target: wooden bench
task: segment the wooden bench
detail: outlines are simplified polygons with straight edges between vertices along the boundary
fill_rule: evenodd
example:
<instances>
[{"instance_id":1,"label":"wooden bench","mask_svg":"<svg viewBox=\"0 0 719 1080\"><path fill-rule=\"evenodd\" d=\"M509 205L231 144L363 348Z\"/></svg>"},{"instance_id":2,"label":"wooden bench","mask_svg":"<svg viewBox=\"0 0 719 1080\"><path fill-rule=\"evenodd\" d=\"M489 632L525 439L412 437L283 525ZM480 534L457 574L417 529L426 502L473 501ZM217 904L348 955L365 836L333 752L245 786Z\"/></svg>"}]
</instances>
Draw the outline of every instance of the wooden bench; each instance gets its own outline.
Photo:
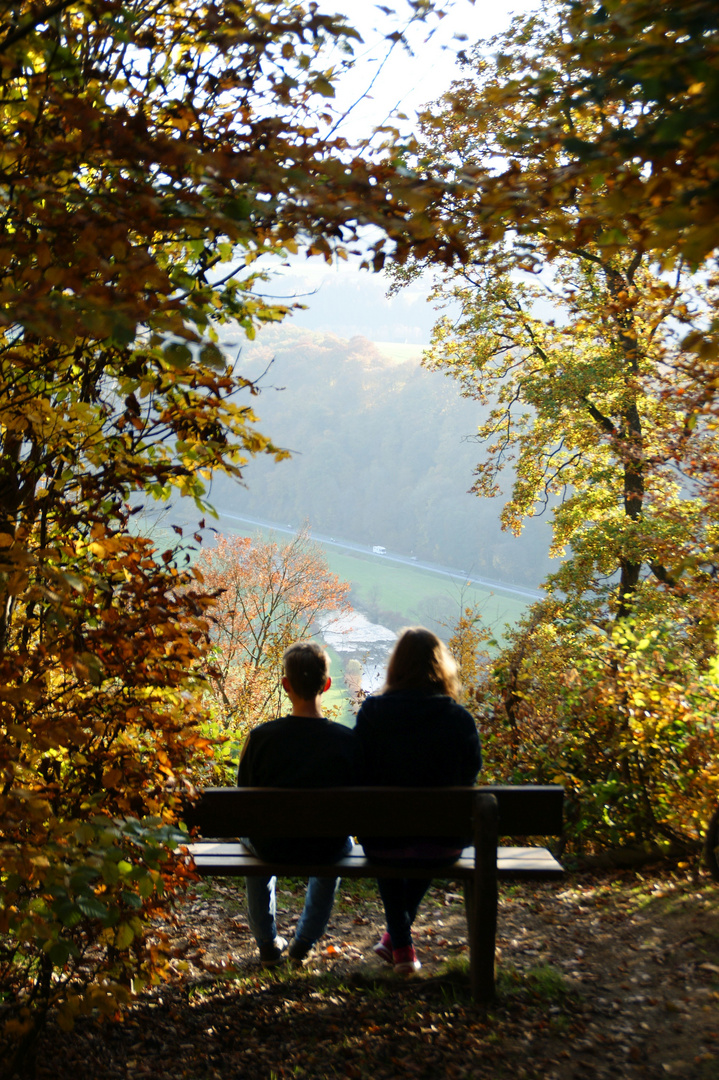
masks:
<instances>
[{"instance_id":1,"label":"wooden bench","mask_svg":"<svg viewBox=\"0 0 719 1080\"><path fill-rule=\"evenodd\" d=\"M495 995L495 947L499 880L547 879L562 876L563 868L546 847L498 847L498 838L557 837L562 831L563 787L531 785L439 788L338 788L334 789L206 788L197 802L187 809L186 824L194 830L194 842L187 844L198 873L204 876L249 876L253 875L371 877L433 877L463 881L468 928L471 988L474 999L488 1003ZM298 862L267 863L252 855L240 841L240 836L313 838L339 835L362 836L468 836L475 841L454 864L419 867L371 863L357 843L349 855L335 863L318 865Z\"/></svg>"}]
</instances>

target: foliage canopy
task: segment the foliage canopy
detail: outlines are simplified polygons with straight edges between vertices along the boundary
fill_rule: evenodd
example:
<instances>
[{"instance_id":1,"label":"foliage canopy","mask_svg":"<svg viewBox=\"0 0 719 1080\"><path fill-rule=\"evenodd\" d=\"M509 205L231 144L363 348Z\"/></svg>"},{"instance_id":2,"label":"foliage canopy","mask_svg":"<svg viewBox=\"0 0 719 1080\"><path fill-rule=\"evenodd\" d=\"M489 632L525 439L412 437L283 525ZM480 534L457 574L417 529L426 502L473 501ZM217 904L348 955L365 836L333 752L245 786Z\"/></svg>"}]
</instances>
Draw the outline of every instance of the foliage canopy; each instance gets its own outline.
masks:
<instances>
[{"instance_id":1,"label":"foliage canopy","mask_svg":"<svg viewBox=\"0 0 719 1080\"><path fill-rule=\"evenodd\" d=\"M238 478L249 454L282 454L258 431L250 402L254 388L217 346L216 325L233 318L252 337L257 326L287 315L288 306L266 302L258 291L267 261L301 250L328 258L343 254L367 224L376 227L366 258L373 268L412 250L451 259L462 241L436 237L433 219L441 186L362 157L330 133L330 105L336 71L324 58L327 45L350 50L359 36L344 20L286 1L64 0L45 4L16 0L0 12L0 410L0 890L0 1052L11 1067L24 1068L37 1023L56 1005L64 1022L97 1008L113 1014L132 986L160 977L166 958L162 943L146 941L146 916L159 911L188 873L183 860L169 853L198 762L211 753L202 732L201 671L207 646L209 598L181 547L160 551L132 525L138 501L180 493L204 507L210 477L216 469ZM421 15L431 4L410 4Z\"/></svg>"},{"instance_id":2,"label":"foliage canopy","mask_svg":"<svg viewBox=\"0 0 719 1080\"><path fill-rule=\"evenodd\" d=\"M563 779L574 796L578 836L601 843L645 845L659 838L693 842L715 778L717 689L711 671L719 619L716 554L719 537L716 492L706 480L716 463L711 393L693 353L697 339L717 319L717 283L711 273L691 273L717 242L677 211L668 234L654 211L664 191L647 165L654 146L647 69L632 82L619 59L626 19L647 7L629 2L619 5L545 4L541 12L515 21L507 35L466 52L462 79L422 117L422 138L409 151L422 167L453 180L445 203L448 220L464 219L470 239L467 264L441 272L434 297L453 311L438 323L426 362L459 380L463 392L489 411L478 431L487 448L474 488L479 495L495 494L498 473L514 460L517 478L503 516L507 526L519 531L527 515L551 510L555 553L570 555L546 584L548 595L514 636L484 691L493 701L498 768L510 747L513 770ZM687 154L700 156L699 181L712 170L709 144L687 139ZM679 19L678 5L669 3L653 14L653 34L662 19ZM632 132L639 149L628 163L619 154ZM659 65L660 51L642 42L644 62ZM662 103L687 119L682 105L665 93ZM398 285L419 268L399 268ZM588 31L595 21L600 28L597 48ZM710 30L694 45L711 49Z\"/></svg>"}]
</instances>

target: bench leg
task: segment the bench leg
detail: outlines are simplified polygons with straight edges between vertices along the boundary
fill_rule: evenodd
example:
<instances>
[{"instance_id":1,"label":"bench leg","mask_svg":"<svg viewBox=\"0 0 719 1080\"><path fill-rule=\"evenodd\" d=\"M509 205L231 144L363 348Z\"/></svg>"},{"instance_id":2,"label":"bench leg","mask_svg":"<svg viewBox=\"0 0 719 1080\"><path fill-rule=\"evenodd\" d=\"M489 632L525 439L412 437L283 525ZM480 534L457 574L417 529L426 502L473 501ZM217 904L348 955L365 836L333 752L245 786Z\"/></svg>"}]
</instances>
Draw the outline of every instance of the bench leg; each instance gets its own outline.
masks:
<instances>
[{"instance_id":1,"label":"bench leg","mask_svg":"<svg viewBox=\"0 0 719 1080\"><path fill-rule=\"evenodd\" d=\"M472 998L485 1005L495 999L495 956L498 895L497 872L497 802L493 795L485 795L479 801L475 826L475 871L474 878L465 882L465 904L467 917L470 953L470 977Z\"/></svg>"}]
</instances>

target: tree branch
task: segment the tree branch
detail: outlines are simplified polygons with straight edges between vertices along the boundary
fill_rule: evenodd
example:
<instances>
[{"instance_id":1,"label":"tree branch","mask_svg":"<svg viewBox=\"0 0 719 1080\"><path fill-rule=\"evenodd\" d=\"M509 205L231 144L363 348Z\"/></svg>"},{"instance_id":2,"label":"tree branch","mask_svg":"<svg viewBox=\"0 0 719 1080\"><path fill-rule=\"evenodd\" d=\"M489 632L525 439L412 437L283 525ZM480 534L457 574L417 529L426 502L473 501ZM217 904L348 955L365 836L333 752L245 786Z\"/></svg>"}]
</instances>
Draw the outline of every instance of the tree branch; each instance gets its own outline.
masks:
<instances>
[{"instance_id":1,"label":"tree branch","mask_svg":"<svg viewBox=\"0 0 719 1080\"><path fill-rule=\"evenodd\" d=\"M650 562L649 567L656 578L663 583L669 586L676 586L678 579L669 573L667 569L661 564L654 562Z\"/></svg>"},{"instance_id":2,"label":"tree branch","mask_svg":"<svg viewBox=\"0 0 719 1080\"><path fill-rule=\"evenodd\" d=\"M618 432L616 427L609 418L602 413L585 397L584 401L589 412L593 419L602 427L604 431L611 435L617 435Z\"/></svg>"},{"instance_id":3,"label":"tree branch","mask_svg":"<svg viewBox=\"0 0 719 1080\"><path fill-rule=\"evenodd\" d=\"M0 53L15 43L16 43L43 23L54 16L61 13L66 9L72 6L75 0L56 0L56 2L37 14L36 16L14 31L9 30L4 39L0 44Z\"/></svg>"}]
</instances>

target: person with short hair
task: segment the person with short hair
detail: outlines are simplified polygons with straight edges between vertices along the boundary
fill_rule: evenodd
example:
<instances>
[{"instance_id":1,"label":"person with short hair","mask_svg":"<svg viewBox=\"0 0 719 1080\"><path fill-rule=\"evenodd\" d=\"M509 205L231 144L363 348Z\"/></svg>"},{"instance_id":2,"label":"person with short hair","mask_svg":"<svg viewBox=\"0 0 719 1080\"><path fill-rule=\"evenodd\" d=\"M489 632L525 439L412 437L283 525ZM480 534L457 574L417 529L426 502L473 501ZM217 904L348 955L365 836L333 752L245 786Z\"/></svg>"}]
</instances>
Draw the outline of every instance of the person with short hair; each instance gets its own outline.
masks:
<instances>
[{"instance_id":1,"label":"person with short hair","mask_svg":"<svg viewBox=\"0 0 719 1080\"><path fill-rule=\"evenodd\" d=\"M238 768L237 786L315 788L354 785L360 783L362 773L359 747L353 730L324 718L320 697L331 685L328 654L314 641L301 641L290 646L284 653L282 684L292 706L292 713L262 724L251 732L244 745ZM258 945L261 965L269 967L281 962L288 940L278 935L276 924L276 877L246 877L248 917L251 930ZM339 877L325 878L309 877L303 911L288 950L289 960L301 963L325 931L340 881ZM347 854L352 846L351 838L346 837L302 839L290 838L244 838L244 842L258 857L274 862L333 862Z\"/></svg>"},{"instance_id":2,"label":"person with short hair","mask_svg":"<svg viewBox=\"0 0 719 1080\"><path fill-rule=\"evenodd\" d=\"M442 641L425 627L410 627L401 632L389 660L385 684L380 694L366 698L358 713L355 731L365 759L365 783L378 786L472 786L481 766L480 742L474 718L456 699L460 692L457 664ZM374 948L375 953L399 974L408 975L421 968L413 943L411 929L420 904L430 886L431 878L377 878L388 928ZM416 866L425 863L454 862L470 839L459 837L425 838L421 837L377 838L360 838L367 855L375 861L404 862Z\"/></svg>"}]
</instances>

